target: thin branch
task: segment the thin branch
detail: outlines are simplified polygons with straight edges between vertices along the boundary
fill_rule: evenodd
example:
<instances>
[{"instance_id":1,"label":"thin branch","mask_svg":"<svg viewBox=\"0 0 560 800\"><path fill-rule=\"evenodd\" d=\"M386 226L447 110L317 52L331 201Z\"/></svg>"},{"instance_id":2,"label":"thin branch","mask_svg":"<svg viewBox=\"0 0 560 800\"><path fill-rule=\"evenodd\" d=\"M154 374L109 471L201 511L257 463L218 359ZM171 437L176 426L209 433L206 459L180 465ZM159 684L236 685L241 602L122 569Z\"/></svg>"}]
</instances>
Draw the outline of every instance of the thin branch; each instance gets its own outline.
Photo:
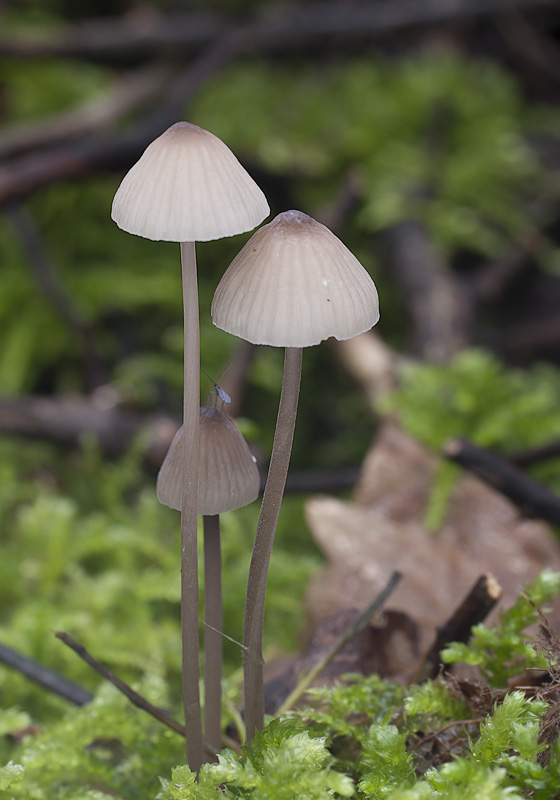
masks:
<instances>
[{"instance_id":1,"label":"thin branch","mask_svg":"<svg viewBox=\"0 0 560 800\"><path fill-rule=\"evenodd\" d=\"M414 682L421 683L429 679L434 679L439 674L441 666L440 654L446 645L454 641L461 642L467 642L470 637L472 627L485 619L501 597L502 589L494 577L488 573L480 576L470 591L458 607L453 613L447 622L438 627L436 636L420 665Z\"/></svg>"},{"instance_id":2,"label":"thin branch","mask_svg":"<svg viewBox=\"0 0 560 800\"><path fill-rule=\"evenodd\" d=\"M530 259L535 257L546 245L547 241L544 231L554 224L558 217L559 211L559 204L557 199L547 191L533 200L526 209L526 215L530 223L499 257L481 266L469 281L469 288L474 301L488 303L496 302L510 284L514 281Z\"/></svg>"},{"instance_id":3,"label":"thin branch","mask_svg":"<svg viewBox=\"0 0 560 800\"><path fill-rule=\"evenodd\" d=\"M453 721L446 724L434 732L424 737L412 746L411 750L414 751L426 742L438 736L447 730L456 726L461 726L480 725L485 721L486 717L482 717L478 718Z\"/></svg>"},{"instance_id":4,"label":"thin branch","mask_svg":"<svg viewBox=\"0 0 560 800\"><path fill-rule=\"evenodd\" d=\"M537 448L533 448L518 452L510 456L509 460L518 467L527 467L536 463L550 459L560 457L560 440L556 440Z\"/></svg>"},{"instance_id":5,"label":"thin branch","mask_svg":"<svg viewBox=\"0 0 560 800\"><path fill-rule=\"evenodd\" d=\"M182 114L184 107L205 82L241 50L244 42L244 31L240 29L219 38L210 46L172 82L157 109L149 114L141 124L136 126L133 132L118 137L102 135L85 138L45 152L27 155L0 164L0 206L28 195L58 180L74 180L102 170L125 171L139 158L146 147Z\"/></svg>"},{"instance_id":6,"label":"thin branch","mask_svg":"<svg viewBox=\"0 0 560 800\"><path fill-rule=\"evenodd\" d=\"M286 481L285 494L338 492L344 490L354 488L361 471L361 467L347 467L328 470L313 470L297 472L289 472Z\"/></svg>"},{"instance_id":7,"label":"thin branch","mask_svg":"<svg viewBox=\"0 0 560 800\"><path fill-rule=\"evenodd\" d=\"M174 75L174 70L166 65L156 64L127 74L113 85L100 97L96 96L80 105L50 117L4 127L0 132L0 159L11 158L25 151L54 146L100 130L134 111L163 90Z\"/></svg>"},{"instance_id":8,"label":"thin branch","mask_svg":"<svg viewBox=\"0 0 560 800\"><path fill-rule=\"evenodd\" d=\"M476 446L464 439L456 438L447 442L442 453L449 459L472 471L480 478L510 499L525 516L543 519L560 526L560 498L546 487L524 473L504 458L494 453Z\"/></svg>"},{"instance_id":9,"label":"thin branch","mask_svg":"<svg viewBox=\"0 0 560 800\"><path fill-rule=\"evenodd\" d=\"M30 271L44 296L60 318L82 338L88 338L89 328L85 318L61 285L47 250L32 216L23 205L17 204L6 209L5 214L17 236L21 247L27 259Z\"/></svg>"},{"instance_id":10,"label":"thin branch","mask_svg":"<svg viewBox=\"0 0 560 800\"><path fill-rule=\"evenodd\" d=\"M63 632L55 632L55 636L70 648L102 677L111 683L131 701L134 705L148 713L162 723L185 738L185 726L161 709L155 706L138 693L92 656L83 646L76 642L67 634ZM222 744L239 753L239 746L230 736L222 735ZM215 752L210 744L203 740L203 747L208 754L214 756ZM86 702L94 698L90 696Z\"/></svg>"},{"instance_id":11,"label":"thin branch","mask_svg":"<svg viewBox=\"0 0 560 800\"><path fill-rule=\"evenodd\" d=\"M463 18L483 17L514 8L533 8L553 6L557 0L446 0L425 0L421 4L414 0L394 0L390 3L369 3L355 4L328 2L289 10L281 17L260 18L248 22L201 14L167 15L144 26L128 21L86 23L62 32L17 40L12 35L0 40L0 57L57 57L88 58L121 62L124 58L140 60L162 53L196 59L171 88L156 117L147 121L134 133L121 138L102 137L75 142L72 146L43 154L17 159L0 167L0 204L24 196L57 180L75 179L100 170L125 170L135 162L148 144L177 119L185 105L206 79L239 53L282 52L297 49L307 52L311 46L327 43L332 47L333 37L340 37L343 44L353 37L370 39L415 26L439 24Z\"/></svg>"},{"instance_id":12,"label":"thin branch","mask_svg":"<svg viewBox=\"0 0 560 800\"><path fill-rule=\"evenodd\" d=\"M364 193L364 180L359 170L354 166L349 168L341 181L341 185L336 197L327 205L320 207L313 213L313 217L337 234L341 231L346 221L355 210Z\"/></svg>"},{"instance_id":13,"label":"thin branch","mask_svg":"<svg viewBox=\"0 0 560 800\"><path fill-rule=\"evenodd\" d=\"M545 238L538 227L531 227L522 234L507 250L503 255L482 267L472 280L471 285L471 290L475 299L486 303L494 302L500 298L504 291L514 280L526 265L528 260L538 252L545 245Z\"/></svg>"},{"instance_id":14,"label":"thin branch","mask_svg":"<svg viewBox=\"0 0 560 800\"><path fill-rule=\"evenodd\" d=\"M496 16L495 23L504 38L516 54L533 66L537 67L539 71L556 84L560 84L560 53L553 39L540 34L526 21L522 15L511 8L509 12Z\"/></svg>"},{"instance_id":15,"label":"thin branch","mask_svg":"<svg viewBox=\"0 0 560 800\"><path fill-rule=\"evenodd\" d=\"M57 695L79 706L85 705L93 700L93 695L87 690L51 669L46 667L30 658L21 654L4 644L0 644L0 661L10 667L16 670L28 678Z\"/></svg>"},{"instance_id":16,"label":"thin branch","mask_svg":"<svg viewBox=\"0 0 560 800\"><path fill-rule=\"evenodd\" d=\"M397 376L398 368L402 362L402 358L383 341L379 334L373 331L369 331L350 339L339 341L333 339L329 341L329 346L333 349L340 364L357 384L368 402L372 411L378 413L379 401L391 394L397 387Z\"/></svg>"},{"instance_id":17,"label":"thin branch","mask_svg":"<svg viewBox=\"0 0 560 800\"><path fill-rule=\"evenodd\" d=\"M387 599L394 590L402 577L401 573L395 571L384 588L376 597L356 618L350 627L339 637L335 641L328 650L306 674L302 675L295 687L279 708L277 714L281 715L293 707L294 705L312 684L320 674L343 649L368 623L375 613L379 611Z\"/></svg>"},{"instance_id":18,"label":"thin branch","mask_svg":"<svg viewBox=\"0 0 560 800\"><path fill-rule=\"evenodd\" d=\"M560 319L557 313L557 305L550 303L550 308L541 308L540 315L529 319L520 318L510 325L502 327L495 337L494 345L506 355L517 359L521 357L525 360L542 360L546 354L550 354L550 360L556 358L560 344Z\"/></svg>"},{"instance_id":19,"label":"thin branch","mask_svg":"<svg viewBox=\"0 0 560 800\"><path fill-rule=\"evenodd\" d=\"M46 397L19 397L0 400L0 432L7 433L50 442L62 447L78 447L84 432L95 436L103 453L109 457L116 457L125 453L136 437L143 433L145 437L144 461L149 468L159 469L174 436L180 424L178 420L168 417L141 414L120 408L116 405L112 408L103 407L97 402L95 392L91 398L65 397L55 399Z\"/></svg>"},{"instance_id":20,"label":"thin branch","mask_svg":"<svg viewBox=\"0 0 560 800\"><path fill-rule=\"evenodd\" d=\"M411 320L411 336L413 349L416 355L433 362L444 362L469 345L472 310L469 296L438 252L425 226L419 222L411 219L403 219L387 230L385 237L392 270L401 289Z\"/></svg>"},{"instance_id":21,"label":"thin branch","mask_svg":"<svg viewBox=\"0 0 560 800\"><path fill-rule=\"evenodd\" d=\"M156 707L134 690L111 671L92 656L89 653L84 647L76 642L67 634L63 632L55 632L55 636L70 648L102 677L111 683L122 693L136 706L145 711L168 727L185 737L185 729L183 725L161 709Z\"/></svg>"},{"instance_id":22,"label":"thin branch","mask_svg":"<svg viewBox=\"0 0 560 800\"><path fill-rule=\"evenodd\" d=\"M7 208L5 213L17 237L28 264L29 270L35 282L47 301L58 316L73 332L81 343L84 366L84 383L89 391L107 383L108 378L105 366L96 346L92 327L61 283L45 243L33 218L25 206L17 204Z\"/></svg>"},{"instance_id":23,"label":"thin branch","mask_svg":"<svg viewBox=\"0 0 560 800\"><path fill-rule=\"evenodd\" d=\"M173 56L184 56L186 48L191 52L206 47L220 33L227 21L225 17L214 14L189 13L152 16L146 19L131 16L104 20L91 20L32 35L28 34L18 37L12 35L0 38L0 57L26 59L49 58L65 58L89 60L99 63L121 64L126 63L136 63L158 55Z\"/></svg>"},{"instance_id":24,"label":"thin branch","mask_svg":"<svg viewBox=\"0 0 560 800\"><path fill-rule=\"evenodd\" d=\"M462 19L493 16L498 12L554 6L557 0L422 0L393 0L389 3L348 4L340 1L316 3L309 7L291 7L282 16L270 15L252 22L252 48L257 51L276 49L303 49L332 40L333 35L341 37L356 36L370 39L400 33L403 29L453 22ZM116 21L91 21L61 30L34 36L0 38L0 57L27 58L63 57L109 63L138 62L164 53L175 57L204 48L228 26L236 24L235 18L214 14L187 13L163 15L159 17L120 19Z\"/></svg>"},{"instance_id":25,"label":"thin branch","mask_svg":"<svg viewBox=\"0 0 560 800\"><path fill-rule=\"evenodd\" d=\"M84 433L92 435L97 439L101 452L112 459L123 455L141 433L145 437L144 464L148 470L158 470L180 425L180 419L159 415L143 414L119 407L117 399L113 407L103 407L97 400L95 391L91 397L57 397L21 396L13 398L0 398L0 432L48 442L57 446L79 449ZM361 468L357 466L334 469L298 471L288 473L285 492L294 494L339 491L353 488L359 476ZM261 493L264 487L265 476L262 477Z\"/></svg>"}]
</instances>

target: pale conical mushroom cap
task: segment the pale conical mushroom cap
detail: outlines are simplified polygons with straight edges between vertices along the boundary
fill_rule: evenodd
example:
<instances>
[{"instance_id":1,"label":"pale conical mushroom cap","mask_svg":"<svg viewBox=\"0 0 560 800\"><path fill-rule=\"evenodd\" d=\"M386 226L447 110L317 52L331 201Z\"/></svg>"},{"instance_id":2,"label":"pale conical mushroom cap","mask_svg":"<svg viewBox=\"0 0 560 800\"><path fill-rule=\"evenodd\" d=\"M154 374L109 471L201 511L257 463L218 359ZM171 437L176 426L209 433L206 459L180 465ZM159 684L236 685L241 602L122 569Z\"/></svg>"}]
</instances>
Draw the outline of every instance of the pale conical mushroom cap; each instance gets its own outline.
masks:
<instances>
[{"instance_id":1,"label":"pale conical mushroom cap","mask_svg":"<svg viewBox=\"0 0 560 800\"><path fill-rule=\"evenodd\" d=\"M111 217L121 229L149 239L181 242L194 241L206 241L234 235L255 228L270 212L265 196L231 151L218 137L195 125L179 121L151 143L138 161L125 176L116 193L113 203Z\"/></svg>"},{"instance_id":2,"label":"pale conical mushroom cap","mask_svg":"<svg viewBox=\"0 0 560 800\"><path fill-rule=\"evenodd\" d=\"M200 445L198 514L209 515L219 514L252 503L258 496L260 481L256 463L245 440L233 422L215 407L202 407L200 411ZM159 472L157 480L157 495L160 502L176 510L181 510L183 469L182 452L182 425L173 440Z\"/></svg>"},{"instance_id":3,"label":"pale conical mushroom cap","mask_svg":"<svg viewBox=\"0 0 560 800\"><path fill-rule=\"evenodd\" d=\"M228 268L217 287L212 304L212 315L215 326L254 343L284 347L304 347L314 345L329 337L344 340L370 329L379 319L378 295L373 280L355 257L328 228L301 212L289 211L281 214L254 234Z\"/></svg>"}]
</instances>

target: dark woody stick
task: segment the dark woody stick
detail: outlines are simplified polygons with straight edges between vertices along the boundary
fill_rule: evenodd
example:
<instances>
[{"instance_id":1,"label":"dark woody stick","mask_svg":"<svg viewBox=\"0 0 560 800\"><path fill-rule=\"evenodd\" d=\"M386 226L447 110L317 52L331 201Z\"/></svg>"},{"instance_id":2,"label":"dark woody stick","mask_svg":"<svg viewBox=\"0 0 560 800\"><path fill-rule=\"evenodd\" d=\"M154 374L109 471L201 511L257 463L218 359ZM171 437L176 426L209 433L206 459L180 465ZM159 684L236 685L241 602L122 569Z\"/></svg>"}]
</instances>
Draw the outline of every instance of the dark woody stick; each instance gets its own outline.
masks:
<instances>
[{"instance_id":1,"label":"dark woody stick","mask_svg":"<svg viewBox=\"0 0 560 800\"><path fill-rule=\"evenodd\" d=\"M442 625L438 626L435 639L420 664L415 681L421 683L438 675L442 666L440 658L440 654L446 645L454 641L467 642L470 637L472 627L485 619L501 597L502 591L501 587L491 574L483 574L478 579L470 591L449 619Z\"/></svg>"}]
</instances>

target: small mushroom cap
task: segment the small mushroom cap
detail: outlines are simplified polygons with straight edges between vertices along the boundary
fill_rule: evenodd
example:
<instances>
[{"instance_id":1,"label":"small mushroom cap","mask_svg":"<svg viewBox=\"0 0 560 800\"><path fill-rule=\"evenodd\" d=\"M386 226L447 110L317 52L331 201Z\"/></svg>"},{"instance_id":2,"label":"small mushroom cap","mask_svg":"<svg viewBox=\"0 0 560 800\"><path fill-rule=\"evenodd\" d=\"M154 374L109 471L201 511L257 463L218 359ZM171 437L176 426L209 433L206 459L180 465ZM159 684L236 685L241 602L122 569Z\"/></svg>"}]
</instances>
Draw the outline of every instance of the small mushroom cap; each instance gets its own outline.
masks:
<instances>
[{"instance_id":1,"label":"small mushroom cap","mask_svg":"<svg viewBox=\"0 0 560 800\"><path fill-rule=\"evenodd\" d=\"M256 462L244 438L231 419L214 407L201 407L200 412L200 442L198 514L211 515L223 513L248 504L256 499L259 492L260 480ZM175 436L158 474L156 489L159 502L180 511L183 486L183 455L182 451L183 429L181 425Z\"/></svg>"},{"instance_id":2,"label":"small mushroom cap","mask_svg":"<svg viewBox=\"0 0 560 800\"><path fill-rule=\"evenodd\" d=\"M206 241L234 235L255 228L269 213L269 206L263 193L227 146L215 135L191 123L177 122L149 145L139 160L127 173L115 194L111 215L118 226L127 232L150 239L181 242L192 241Z\"/></svg>"},{"instance_id":3,"label":"small mushroom cap","mask_svg":"<svg viewBox=\"0 0 560 800\"><path fill-rule=\"evenodd\" d=\"M344 340L370 329L379 319L378 295L374 282L358 260L328 228L301 212L292 210L282 213L255 233L226 270L215 292L211 312L215 326L254 343L283 347L304 347L314 345L329 337Z\"/></svg>"}]
</instances>

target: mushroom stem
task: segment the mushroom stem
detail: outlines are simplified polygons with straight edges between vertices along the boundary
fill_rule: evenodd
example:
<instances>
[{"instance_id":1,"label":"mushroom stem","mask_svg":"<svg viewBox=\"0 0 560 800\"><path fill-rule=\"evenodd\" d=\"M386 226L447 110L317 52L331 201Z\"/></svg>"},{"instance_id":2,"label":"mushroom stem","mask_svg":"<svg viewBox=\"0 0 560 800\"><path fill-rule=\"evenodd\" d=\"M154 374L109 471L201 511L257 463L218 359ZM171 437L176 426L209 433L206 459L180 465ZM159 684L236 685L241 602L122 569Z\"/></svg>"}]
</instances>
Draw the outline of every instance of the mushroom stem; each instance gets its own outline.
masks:
<instances>
[{"instance_id":1,"label":"mushroom stem","mask_svg":"<svg viewBox=\"0 0 560 800\"><path fill-rule=\"evenodd\" d=\"M298 404L303 348L286 348L282 388L271 459L257 527L249 573L245 607L244 630L244 673L245 717L248 743L253 737L256 729L262 729L264 722L262 639L267 575L290 459Z\"/></svg>"},{"instance_id":2,"label":"mushroom stem","mask_svg":"<svg viewBox=\"0 0 560 800\"><path fill-rule=\"evenodd\" d=\"M221 690L222 668L222 635L223 624L220 533L220 518L218 514L203 516L204 544L204 597L205 617L204 646L204 731L205 739L217 753L221 750Z\"/></svg>"},{"instance_id":3,"label":"mushroom stem","mask_svg":"<svg viewBox=\"0 0 560 800\"><path fill-rule=\"evenodd\" d=\"M180 246L182 273L184 320L184 391L183 414L183 488L181 508L181 620L182 642L182 683L185 720L187 756L190 769L195 772L199 770L203 760L202 731L199 686L199 644L197 517L198 489L200 387L200 342L198 296L195 242L182 242Z\"/></svg>"}]
</instances>

